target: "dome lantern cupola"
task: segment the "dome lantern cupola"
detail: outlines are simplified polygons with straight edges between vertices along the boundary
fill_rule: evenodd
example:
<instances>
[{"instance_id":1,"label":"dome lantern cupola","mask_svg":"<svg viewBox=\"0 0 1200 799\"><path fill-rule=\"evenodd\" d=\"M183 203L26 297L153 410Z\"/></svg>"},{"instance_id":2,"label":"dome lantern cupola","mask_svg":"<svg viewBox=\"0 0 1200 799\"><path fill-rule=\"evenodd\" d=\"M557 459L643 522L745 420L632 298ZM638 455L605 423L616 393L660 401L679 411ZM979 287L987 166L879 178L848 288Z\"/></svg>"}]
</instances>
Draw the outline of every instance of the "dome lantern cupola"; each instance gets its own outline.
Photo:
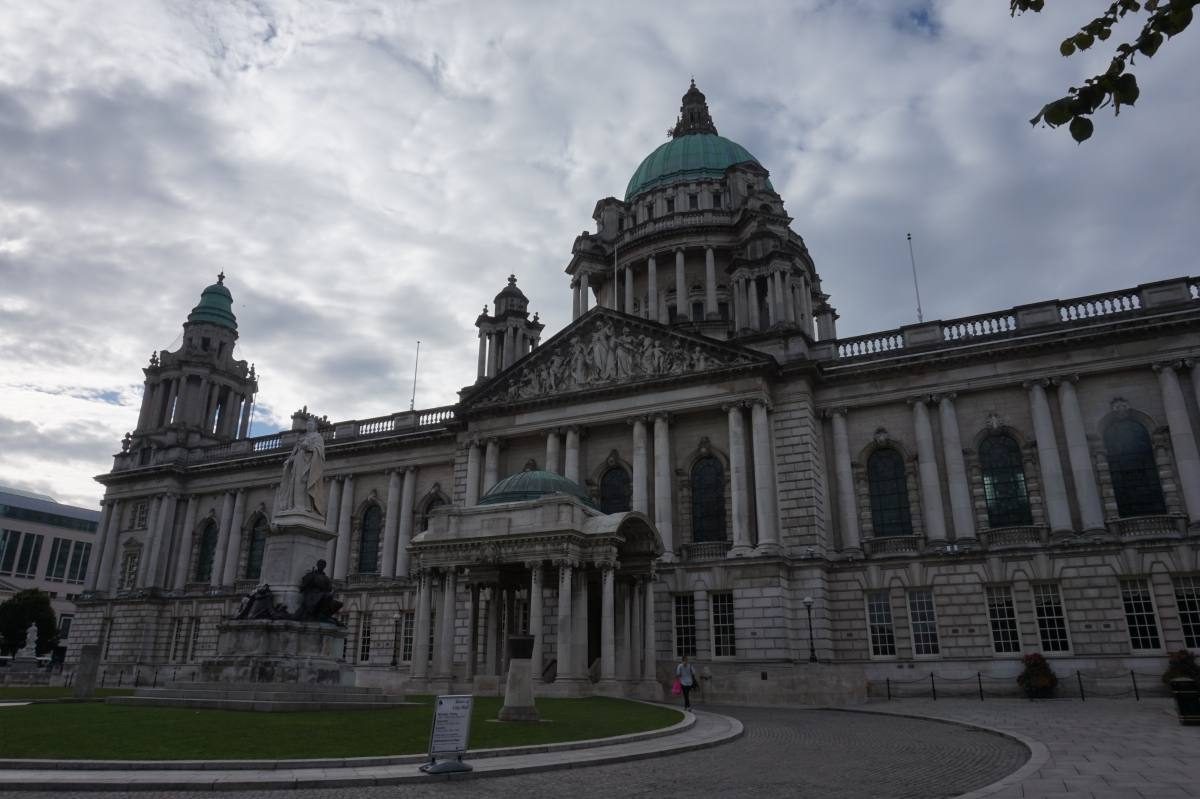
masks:
<instances>
[{"instance_id":1,"label":"dome lantern cupola","mask_svg":"<svg viewBox=\"0 0 1200 799\"><path fill-rule=\"evenodd\" d=\"M691 134L704 133L718 135L707 105L705 96L696 86L693 77L690 87L683 97L679 116L676 124L671 133L672 139Z\"/></svg>"}]
</instances>

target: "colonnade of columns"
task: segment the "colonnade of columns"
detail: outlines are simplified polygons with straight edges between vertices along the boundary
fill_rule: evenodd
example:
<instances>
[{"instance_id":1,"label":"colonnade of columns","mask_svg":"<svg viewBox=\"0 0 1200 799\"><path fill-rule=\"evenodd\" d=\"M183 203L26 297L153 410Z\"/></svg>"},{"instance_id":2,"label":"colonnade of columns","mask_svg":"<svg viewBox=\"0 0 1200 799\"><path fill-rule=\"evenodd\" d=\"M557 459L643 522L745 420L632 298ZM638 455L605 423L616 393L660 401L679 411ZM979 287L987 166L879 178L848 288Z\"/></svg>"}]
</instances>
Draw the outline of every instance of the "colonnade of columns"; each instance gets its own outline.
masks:
<instances>
[{"instance_id":1,"label":"colonnade of columns","mask_svg":"<svg viewBox=\"0 0 1200 799\"><path fill-rule=\"evenodd\" d=\"M614 268L601 301L607 306L633 315L635 303L640 303L637 316L664 324L670 323L670 316L666 299L668 295L666 288L659 285L657 256L651 256L645 261L646 289L639 296L635 290L637 274L642 262L630 263ZM703 321L693 318L684 248L675 248L673 252L673 281L677 320ZM704 319L719 319L720 315L718 302L716 262L714 249L707 246L704 250L704 279L703 310ZM571 283L573 320L589 311L589 274L581 270Z\"/></svg>"},{"instance_id":2,"label":"colonnade of columns","mask_svg":"<svg viewBox=\"0 0 1200 799\"><path fill-rule=\"evenodd\" d=\"M477 379L492 378L530 352L538 345L538 337L516 324L512 324L492 330L481 329L478 334Z\"/></svg>"},{"instance_id":3,"label":"colonnade of columns","mask_svg":"<svg viewBox=\"0 0 1200 799\"><path fill-rule=\"evenodd\" d=\"M138 430L154 429L172 424L193 424L218 437L242 439L248 436L254 393L209 377L201 376L197 388L187 387L188 375L182 374L152 382L147 379L144 390L146 398L141 406L137 426Z\"/></svg>"},{"instance_id":4,"label":"colonnade of columns","mask_svg":"<svg viewBox=\"0 0 1200 799\"><path fill-rule=\"evenodd\" d=\"M544 635L547 624L545 601L546 564L541 560L524 564L529 574L524 586L510 582L470 583L465 592L468 628L461 669L455 667L459 593L457 567L421 569L417 576L417 602L411 673L413 680L450 681L460 676L468 681L477 675L502 675L506 669L505 641L509 635L525 633L517 606L518 595L524 598L528 609L528 634L534 638L530 669L536 682L543 681L547 667ZM618 563L608 561L591 564L600 581L600 625L599 680L602 685L622 681L655 680L657 663L653 574L618 577ZM591 569L576 560L563 559L553 563L551 573L558 586L555 593L555 637L556 682L568 685L585 683L590 677L588 642L588 584ZM431 616L436 629L429 629Z\"/></svg>"},{"instance_id":5,"label":"colonnade of columns","mask_svg":"<svg viewBox=\"0 0 1200 799\"><path fill-rule=\"evenodd\" d=\"M788 269L775 269L764 274L756 274L747 269L740 269L733 275L733 307L735 330L765 330L777 325L799 326L813 334L812 291L807 277L804 273L794 274Z\"/></svg>"},{"instance_id":6,"label":"colonnade of columns","mask_svg":"<svg viewBox=\"0 0 1200 799\"><path fill-rule=\"evenodd\" d=\"M1022 385L1027 392L1047 523L1052 532L1074 532L1071 498L1078 514L1078 529L1083 532L1106 530L1104 511L1084 418L1076 387L1079 375L1025 381ZM954 406L955 393L911 398L922 514L927 539L934 542L971 538L975 536L975 522L960 430ZM1188 367L1195 392L1200 399L1200 369L1187 360L1154 365L1170 436L1184 506L1191 525L1200 524L1200 453L1178 372ZM831 421L836 489L843 549L857 549L862 545L847 423L847 409L839 408L826 412ZM947 529L941 477L928 405L937 404L941 431L942 455L949 498L951 527ZM1069 493L1048 390L1055 391L1073 489Z\"/></svg>"}]
</instances>

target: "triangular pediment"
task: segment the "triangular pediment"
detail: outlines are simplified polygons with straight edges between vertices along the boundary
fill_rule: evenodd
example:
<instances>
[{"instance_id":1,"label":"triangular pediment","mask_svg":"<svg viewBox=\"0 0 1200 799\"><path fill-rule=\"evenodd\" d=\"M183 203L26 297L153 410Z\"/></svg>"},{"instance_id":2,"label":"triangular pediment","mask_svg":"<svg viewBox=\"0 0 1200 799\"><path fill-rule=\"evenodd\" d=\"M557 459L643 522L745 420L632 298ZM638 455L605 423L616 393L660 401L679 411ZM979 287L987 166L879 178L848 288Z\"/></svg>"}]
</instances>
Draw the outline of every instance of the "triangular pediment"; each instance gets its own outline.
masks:
<instances>
[{"instance_id":1,"label":"triangular pediment","mask_svg":"<svg viewBox=\"0 0 1200 799\"><path fill-rule=\"evenodd\" d=\"M673 329L600 306L589 312L465 399L465 406L474 408L527 402L581 392L635 385L662 380L675 380L708 373L769 365L773 359L759 352Z\"/></svg>"}]
</instances>

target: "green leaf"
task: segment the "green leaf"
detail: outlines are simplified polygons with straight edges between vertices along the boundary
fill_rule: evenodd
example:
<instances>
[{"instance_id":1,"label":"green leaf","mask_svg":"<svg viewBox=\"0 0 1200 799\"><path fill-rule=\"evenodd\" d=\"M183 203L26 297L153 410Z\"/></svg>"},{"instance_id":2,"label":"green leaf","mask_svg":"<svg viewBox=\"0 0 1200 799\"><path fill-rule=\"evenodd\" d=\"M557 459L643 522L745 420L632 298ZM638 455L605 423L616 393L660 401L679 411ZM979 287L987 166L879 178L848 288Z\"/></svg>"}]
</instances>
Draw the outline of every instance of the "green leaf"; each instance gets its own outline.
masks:
<instances>
[{"instance_id":1,"label":"green leaf","mask_svg":"<svg viewBox=\"0 0 1200 799\"><path fill-rule=\"evenodd\" d=\"M1116 86L1114 92L1114 100L1116 104L1134 105L1140 94L1140 90L1137 84L1136 77L1132 74L1125 74L1116 79Z\"/></svg>"},{"instance_id":2,"label":"green leaf","mask_svg":"<svg viewBox=\"0 0 1200 799\"><path fill-rule=\"evenodd\" d=\"M1160 47L1164 39L1163 34L1156 32L1150 34L1142 37L1138 41L1137 47L1140 52L1147 57L1152 57Z\"/></svg>"},{"instance_id":3,"label":"green leaf","mask_svg":"<svg viewBox=\"0 0 1200 799\"><path fill-rule=\"evenodd\" d=\"M1077 116L1071 121L1069 129L1072 136L1077 143L1081 143L1089 138L1093 132L1093 123L1087 118L1081 116Z\"/></svg>"},{"instance_id":4,"label":"green leaf","mask_svg":"<svg viewBox=\"0 0 1200 799\"><path fill-rule=\"evenodd\" d=\"M1101 41L1107 40L1111 35L1111 30L1107 28L1101 28L1096 35Z\"/></svg>"},{"instance_id":5,"label":"green leaf","mask_svg":"<svg viewBox=\"0 0 1200 799\"><path fill-rule=\"evenodd\" d=\"M1071 120L1073 113L1071 106L1072 102L1072 98L1063 98L1046 105L1043 109L1042 114L1045 122L1052 127L1056 127L1060 125L1065 124Z\"/></svg>"},{"instance_id":6,"label":"green leaf","mask_svg":"<svg viewBox=\"0 0 1200 799\"><path fill-rule=\"evenodd\" d=\"M1060 45L1060 53L1063 57L1067 57L1073 54L1076 49L1071 39L1065 39Z\"/></svg>"},{"instance_id":7,"label":"green leaf","mask_svg":"<svg viewBox=\"0 0 1200 799\"><path fill-rule=\"evenodd\" d=\"M1074 35L1071 40L1078 49L1083 50L1089 49L1094 42L1094 38L1092 35L1085 32L1081 32Z\"/></svg>"},{"instance_id":8,"label":"green leaf","mask_svg":"<svg viewBox=\"0 0 1200 799\"><path fill-rule=\"evenodd\" d=\"M1160 28L1168 37L1172 37L1183 31L1190 23L1193 17L1193 13L1190 7L1179 5L1173 5L1171 10L1160 24Z\"/></svg>"}]
</instances>

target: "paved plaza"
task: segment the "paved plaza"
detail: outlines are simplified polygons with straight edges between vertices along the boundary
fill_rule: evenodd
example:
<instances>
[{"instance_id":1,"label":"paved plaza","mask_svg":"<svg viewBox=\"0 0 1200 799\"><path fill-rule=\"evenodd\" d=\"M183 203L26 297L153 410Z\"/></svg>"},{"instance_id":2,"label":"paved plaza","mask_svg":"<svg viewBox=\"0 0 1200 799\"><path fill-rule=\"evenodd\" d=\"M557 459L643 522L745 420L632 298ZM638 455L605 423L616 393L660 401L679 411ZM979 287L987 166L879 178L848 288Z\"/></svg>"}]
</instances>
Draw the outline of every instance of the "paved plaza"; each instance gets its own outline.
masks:
<instances>
[{"instance_id":1,"label":"paved plaza","mask_svg":"<svg viewBox=\"0 0 1200 799\"><path fill-rule=\"evenodd\" d=\"M1063 797L1103 799L1114 797L1188 797L1200 794L1200 729L1179 726L1169 699L1023 702L1022 700L877 702L852 711L797 708L710 707L705 709L736 718L744 724L744 736L717 747L668 756L589 767L575 767L493 778L423 784L335 787L286 791L152 791L87 793L97 799L122 796L150 799L242 796L299 799L411 797L569 796L573 799L596 797L722 797L762 799L779 796L827 797L834 799L901 797ZM4 792L15 799L40 799L63 794L43 792ZM1014 734L1028 743L1017 740L963 724L980 725Z\"/></svg>"}]
</instances>

